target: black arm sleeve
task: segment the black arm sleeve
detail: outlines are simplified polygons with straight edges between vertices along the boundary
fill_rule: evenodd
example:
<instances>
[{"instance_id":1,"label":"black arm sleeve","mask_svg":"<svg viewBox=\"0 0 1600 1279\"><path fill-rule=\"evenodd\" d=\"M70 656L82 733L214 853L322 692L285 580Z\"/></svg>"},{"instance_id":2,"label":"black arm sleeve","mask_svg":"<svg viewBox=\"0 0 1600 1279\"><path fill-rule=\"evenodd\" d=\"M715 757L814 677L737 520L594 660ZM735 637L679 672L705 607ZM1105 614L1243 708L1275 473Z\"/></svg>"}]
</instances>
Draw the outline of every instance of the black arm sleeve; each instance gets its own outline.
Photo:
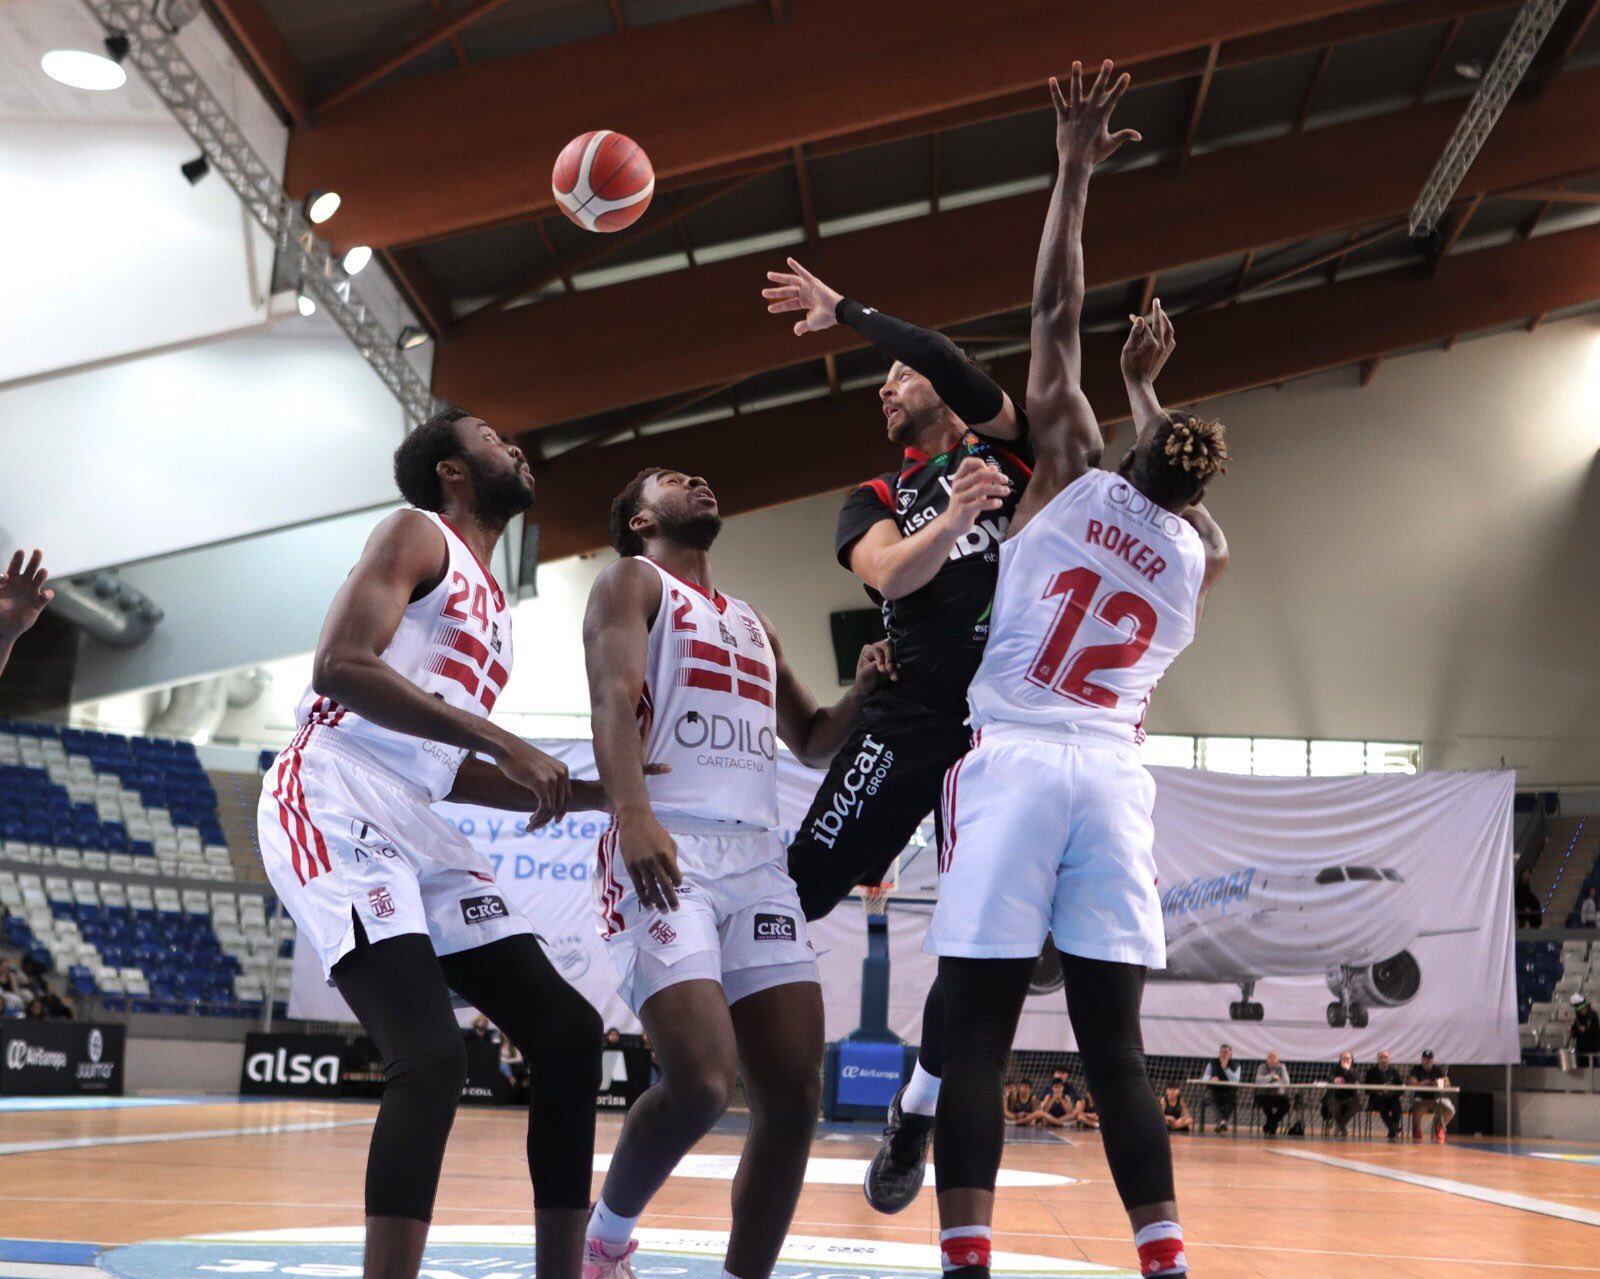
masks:
<instances>
[{"instance_id":1,"label":"black arm sleeve","mask_svg":"<svg viewBox=\"0 0 1600 1279\"><path fill-rule=\"evenodd\" d=\"M863 335L881 350L928 378L943 403L969 426L982 426L998 416L1004 404L1004 391L943 334L913 325L845 298L836 307L837 319Z\"/></svg>"}]
</instances>

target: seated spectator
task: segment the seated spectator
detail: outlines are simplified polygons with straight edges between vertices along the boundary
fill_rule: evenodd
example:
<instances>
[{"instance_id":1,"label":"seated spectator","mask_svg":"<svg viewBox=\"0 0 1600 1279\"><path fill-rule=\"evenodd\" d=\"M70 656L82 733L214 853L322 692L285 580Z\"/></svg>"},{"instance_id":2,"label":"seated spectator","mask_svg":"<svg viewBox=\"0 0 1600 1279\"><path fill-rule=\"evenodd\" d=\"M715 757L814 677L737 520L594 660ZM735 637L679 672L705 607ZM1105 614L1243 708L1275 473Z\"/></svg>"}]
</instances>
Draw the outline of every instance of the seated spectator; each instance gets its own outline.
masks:
<instances>
[{"instance_id":1,"label":"seated spectator","mask_svg":"<svg viewBox=\"0 0 1600 1279\"><path fill-rule=\"evenodd\" d=\"M1584 928L1594 929L1600 921L1600 903L1597 899L1596 887L1589 885L1584 890L1577 906L1579 925Z\"/></svg>"},{"instance_id":2,"label":"seated spectator","mask_svg":"<svg viewBox=\"0 0 1600 1279\"><path fill-rule=\"evenodd\" d=\"M1007 1123L1022 1126L1033 1126L1037 1102L1032 1083L1026 1079L1015 1083L1007 1089L1004 1098L1004 1115Z\"/></svg>"},{"instance_id":3,"label":"seated spectator","mask_svg":"<svg viewBox=\"0 0 1600 1279\"><path fill-rule=\"evenodd\" d=\"M1075 1121L1079 1127L1088 1130L1096 1130L1101 1126L1096 1105L1090 1091L1086 1086L1081 1099L1077 1103Z\"/></svg>"},{"instance_id":4,"label":"seated spectator","mask_svg":"<svg viewBox=\"0 0 1600 1279\"><path fill-rule=\"evenodd\" d=\"M1214 1128L1217 1133L1226 1133L1232 1125L1237 1098L1235 1089L1224 1086L1212 1086L1207 1089L1209 1099L1218 1111L1218 1120ZM1230 1044L1224 1043L1219 1046L1218 1056L1206 1065L1201 1078L1208 1080L1215 1080L1221 1083L1237 1083L1240 1078L1240 1067L1232 1064L1232 1052Z\"/></svg>"},{"instance_id":5,"label":"seated spectator","mask_svg":"<svg viewBox=\"0 0 1600 1279\"><path fill-rule=\"evenodd\" d=\"M1356 1111L1358 1096L1354 1086L1359 1083L1351 1051L1342 1053L1338 1063L1331 1069L1326 1081L1327 1087L1322 1103L1323 1119L1333 1125L1337 1136L1347 1138L1349 1121Z\"/></svg>"},{"instance_id":6,"label":"seated spectator","mask_svg":"<svg viewBox=\"0 0 1600 1279\"><path fill-rule=\"evenodd\" d=\"M1532 886L1530 874L1525 868L1518 875L1515 891L1515 909L1517 928L1539 928L1542 923L1542 905Z\"/></svg>"},{"instance_id":7,"label":"seated spectator","mask_svg":"<svg viewBox=\"0 0 1600 1279\"><path fill-rule=\"evenodd\" d=\"M1434 1141L1444 1145L1446 1128L1456 1109L1453 1099L1448 1096L1428 1097L1424 1094L1416 1094L1413 1103L1413 1139L1422 1140L1422 1120L1432 1114ZM1450 1087L1446 1067L1436 1064L1432 1050L1424 1050L1419 1064L1412 1069L1407 1080L1410 1085L1426 1088L1445 1088Z\"/></svg>"},{"instance_id":8,"label":"seated spectator","mask_svg":"<svg viewBox=\"0 0 1600 1279\"><path fill-rule=\"evenodd\" d=\"M1052 1078L1049 1091L1039 1102L1033 1113L1033 1123L1036 1127L1057 1129L1067 1127L1075 1121L1079 1107L1079 1099L1071 1085L1060 1078Z\"/></svg>"},{"instance_id":9,"label":"seated spectator","mask_svg":"<svg viewBox=\"0 0 1600 1279\"><path fill-rule=\"evenodd\" d=\"M1275 1136L1290 1107L1288 1090L1289 1078L1288 1073L1275 1050L1268 1053L1267 1058L1256 1071L1255 1083L1259 1086L1255 1096L1264 1116L1263 1133L1267 1136Z\"/></svg>"},{"instance_id":10,"label":"seated spectator","mask_svg":"<svg viewBox=\"0 0 1600 1279\"><path fill-rule=\"evenodd\" d=\"M1402 1095L1397 1092L1382 1091L1367 1094L1368 1108L1378 1114L1385 1126L1390 1143L1398 1140L1401 1121ZM1399 1071L1392 1065L1389 1052L1383 1049L1378 1055L1375 1064L1368 1067L1363 1077L1363 1082L1368 1085L1398 1086L1403 1082Z\"/></svg>"},{"instance_id":11,"label":"seated spectator","mask_svg":"<svg viewBox=\"0 0 1600 1279\"><path fill-rule=\"evenodd\" d=\"M27 1004L24 1015L28 1020L44 1020L48 1016L42 1000L34 995Z\"/></svg>"},{"instance_id":12,"label":"seated spectator","mask_svg":"<svg viewBox=\"0 0 1600 1279\"><path fill-rule=\"evenodd\" d=\"M1583 993L1574 993L1569 997L1574 1010L1574 1017L1570 1032L1570 1044L1578 1054L1579 1063L1585 1065L1593 1064L1600 1055L1600 1017Z\"/></svg>"},{"instance_id":13,"label":"seated spectator","mask_svg":"<svg viewBox=\"0 0 1600 1279\"><path fill-rule=\"evenodd\" d=\"M16 1017L22 1016L27 1002L27 988L20 975L8 959L0 958L0 1015Z\"/></svg>"},{"instance_id":14,"label":"seated spectator","mask_svg":"<svg viewBox=\"0 0 1600 1279\"><path fill-rule=\"evenodd\" d=\"M1168 1083L1165 1088L1161 1103L1166 1126L1169 1131L1190 1131L1193 1125L1191 1116L1181 1093L1181 1086L1176 1083Z\"/></svg>"},{"instance_id":15,"label":"seated spectator","mask_svg":"<svg viewBox=\"0 0 1600 1279\"><path fill-rule=\"evenodd\" d=\"M44 986L39 993L39 998L45 1008L45 1014L48 1018L70 1020L74 1019L75 1014L71 1005L48 986Z\"/></svg>"}]
</instances>

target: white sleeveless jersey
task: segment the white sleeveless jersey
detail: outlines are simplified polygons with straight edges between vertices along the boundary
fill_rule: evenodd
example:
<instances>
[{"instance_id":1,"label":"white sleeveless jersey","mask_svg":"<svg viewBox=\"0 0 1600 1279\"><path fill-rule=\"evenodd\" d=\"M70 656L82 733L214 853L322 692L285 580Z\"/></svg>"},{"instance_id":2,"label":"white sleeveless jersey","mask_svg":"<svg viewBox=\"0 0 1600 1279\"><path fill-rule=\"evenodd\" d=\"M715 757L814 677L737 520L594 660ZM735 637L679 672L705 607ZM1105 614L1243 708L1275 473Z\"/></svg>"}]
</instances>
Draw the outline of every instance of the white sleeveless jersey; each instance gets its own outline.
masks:
<instances>
[{"instance_id":1,"label":"white sleeveless jersey","mask_svg":"<svg viewBox=\"0 0 1600 1279\"><path fill-rule=\"evenodd\" d=\"M420 511L441 530L448 552L448 565L437 587L409 605L381 660L408 681L447 704L485 718L508 681L513 659L511 619L505 595L494 578L448 521L433 512ZM301 731L294 745L315 750L316 742L329 734L339 745L349 745L425 791L435 803L449 793L466 749L384 729L308 687L296 711Z\"/></svg>"},{"instance_id":2,"label":"white sleeveless jersey","mask_svg":"<svg viewBox=\"0 0 1600 1279\"><path fill-rule=\"evenodd\" d=\"M1158 680L1193 638L1205 567L1204 545L1188 521L1153 504L1118 475L1094 468L1056 495L1020 532L1002 545L991 628L984 657L968 691L974 729L1000 723L1082 732L1134 743L1142 742L1144 713Z\"/></svg>"},{"instance_id":3,"label":"white sleeveless jersey","mask_svg":"<svg viewBox=\"0 0 1600 1279\"><path fill-rule=\"evenodd\" d=\"M652 808L661 816L770 829L778 823L776 763L775 661L767 634L757 614L745 602L716 593L711 597L642 556L662 580L662 599L649 633L646 678L638 709L646 762L670 765L670 773L646 778Z\"/></svg>"}]
</instances>

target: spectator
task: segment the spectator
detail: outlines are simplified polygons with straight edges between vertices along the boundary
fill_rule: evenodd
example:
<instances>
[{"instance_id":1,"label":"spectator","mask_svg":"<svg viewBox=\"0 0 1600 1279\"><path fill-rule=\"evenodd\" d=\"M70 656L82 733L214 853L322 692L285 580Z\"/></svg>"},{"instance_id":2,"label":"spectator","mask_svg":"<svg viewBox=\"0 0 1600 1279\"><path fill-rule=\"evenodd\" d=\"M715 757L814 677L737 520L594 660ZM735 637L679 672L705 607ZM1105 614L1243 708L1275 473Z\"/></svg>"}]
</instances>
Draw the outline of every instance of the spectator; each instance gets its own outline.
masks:
<instances>
[{"instance_id":1,"label":"spectator","mask_svg":"<svg viewBox=\"0 0 1600 1279\"><path fill-rule=\"evenodd\" d=\"M1535 929L1542 925L1542 906L1532 886L1529 870L1523 869L1518 875L1515 891L1515 910L1517 927Z\"/></svg>"},{"instance_id":2,"label":"spectator","mask_svg":"<svg viewBox=\"0 0 1600 1279\"><path fill-rule=\"evenodd\" d=\"M45 1009L43 1002L38 996L34 996L28 1001L24 1015L29 1020L45 1020L48 1015Z\"/></svg>"},{"instance_id":3,"label":"spectator","mask_svg":"<svg viewBox=\"0 0 1600 1279\"><path fill-rule=\"evenodd\" d=\"M16 1017L22 1016L27 1002L26 997L27 988L9 959L0 958L0 1015Z\"/></svg>"},{"instance_id":4,"label":"spectator","mask_svg":"<svg viewBox=\"0 0 1600 1279\"><path fill-rule=\"evenodd\" d=\"M1413 1139L1422 1140L1422 1120L1432 1114L1434 1141L1444 1145L1446 1128L1456 1109L1454 1102L1449 1096L1442 1095L1435 1099L1418 1094L1413 1103ZM1407 1080L1409 1084L1425 1088L1446 1088L1450 1086L1446 1068L1436 1064L1432 1050L1424 1050L1419 1064L1413 1068Z\"/></svg>"},{"instance_id":5,"label":"spectator","mask_svg":"<svg viewBox=\"0 0 1600 1279\"><path fill-rule=\"evenodd\" d=\"M1577 1053L1580 1064L1593 1064L1596 1058L1600 1056L1600 1018L1586 996L1580 993L1570 995L1570 1001L1574 1008L1574 1017L1570 1033L1570 1043Z\"/></svg>"},{"instance_id":6,"label":"spectator","mask_svg":"<svg viewBox=\"0 0 1600 1279\"><path fill-rule=\"evenodd\" d=\"M620 1049L622 1036L620 1030L614 1027L610 1027L605 1031L604 1042L605 1049Z\"/></svg>"},{"instance_id":7,"label":"spectator","mask_svg":"<svg viewBox=\"0 0 1600 1279\"><path fill-rule=\"evenodd\" d=\"M1218 1056L1206 1065L1202 1078L1219 1082L1207 1089L1210 1101L1216 1107L1219 1117L1214 1129L1218 1133L1226 1133L1231 1126L1235 1112L1236 1094L1233 1088L1221 1085L1240 1082L1240 1068L1232 1064L1232 1052L1230 1044L1224 1043L1219 1046Z\"/></svg>"},{"instance_id":8,"label":"spectator","mask_svg":"<svg viewBox=\"0 0 1600 1279\"><path fill-rule=\"evenodd\" d=\"M1402 1097L1400 1093L1383 1091L1368 1094L1368 1107L1379 1115L1386 1128L1389 1142L1398 1141L1401 1119ZM1402 1083L1401 1075L1393 1065L1388 1050L1381 1050L1378 1055L1375 1064L1369 1067L1364 1074L1363 1082L1368 1085L1396 1086Z\"/></svg>"},{"instance_id":9,"label":"spectator","mask_svg":"<svg viewBox=\"0 0 1600 1279\"><path fill-rule=\"evenodd\" d=\"M72 1006L47 985L39 990L39 998L44 1008L46 1017L55 1019L72 1020L75 1015Z\"/></svg>"},{"instance_id":10,"label":"spectator","mask_svg":"<svg viewBox=\"0 0 1600 1279\"><path fill-rule=\"evenodd\" d=\"M1055 1129L1065 1128L1075 1121L1079 1110L1079 1099L1068 1083L1058 1076L1051 1079L1048 1093L1040 1101L1034 1112L1033 1126Z\"/></svg>"},{"instance_id":11,"label":"spectator","mask_svg":"<svg viewBox=\"0 0 1600 1279\"><path fill-rule=\"evenodd\" d=\"M1167 1130L1189 1132L1193 1125L1191 1116L1181 1093L1181 1086L1177 1083L1170 1083L1166 1085L1161 1103Z\"/></svg>"},{"instance_id":12,"label":"spectator","mask_svg":"<svg viewBox=\"0 0 1600 1279\"><path fill-rule=\"evenodd\" d=\"M1352 1054L1348 1049L1341 1056L1337 1064L1331 1069L1326 1082L1328 1086L1323 1099L1322 1110L1324 1120L1333 1124L1338 1137L1348 1137L1348 1124L1356 1109L1358 1099L1354 1087L1358 1082Z\"/></svg>"},{"instance_id":13,"label":"spectator","mask_svg":"<svg viewBox=\"0 0 1600 1279\"><path fill-rule=\"evenodd\" d=\"M13 553L6 571L0 574L0 672L4 671L16 640L33 625L55 593L44 585L49 573L41 565L41 551L34 549L24 565L24 554L20 549Z\"/></svg>"},{"instance_id":14,"label":"spectator","mask_svg":"<svg viewBox=\"0 0 1600 1279\"><path fill-rule=\"evenodd\" d=\"M1037 1105L1032 1083L1025 1079L1014 1084L1006 1092L1004 1113L1007 1124L1023 1126L1034 1126L1034 1115Z\"/></svg>"},{"instance_id":15,"label":"spectator","mask_svg":"<svg viewBox=\"0 0 1600 1279\"><path fill-rule=\"evenodd\" d=\"M1096 1105L1090 1091L1086 1086L1081 1098L1077 1103L1075 1119L1079 1127L1089 1130L1098 1130L1100 1122Z\"/></svg>"},{"instance_id":16,"label":"spectator","mask_svg":"<svg viewBox=\"0 0 1600 1279\"><path fill-rule=\"evenodd\" d=\"M1287 1070L1282 1064L1278 1053L1274 1050L1269 1052L1265 1060L1255 1073L1256 1099L1264 1115L1263 1132L1265 1136L1275 1136L1290 1107L1288 1090L1289 1078Z\"/></svg>"},{"instance_id":17,"label":"spectator","mask_svg":"<svg viewBox=\"0 0 1600 1279\"><path fill-rule=\"evenodd\" d=\"M1591 885L1585 888L1578 904L1578 919L1580 927L1594 929L1600 921L1600 903L1597 899L1596 887Z\"/></svg>"},{"instance_id":18,"label":"spectator","mask_svg":"<svg viewBox=\"0 0 1600 1279\"><path fill-rule=\"evenodd\" d=\"M468 1041L486 1041L497 1042L499 1038L486 1016L480 1014L474 1018L470 1027L463 1032L463 1037Z\"/></svg>"}]
</instances>

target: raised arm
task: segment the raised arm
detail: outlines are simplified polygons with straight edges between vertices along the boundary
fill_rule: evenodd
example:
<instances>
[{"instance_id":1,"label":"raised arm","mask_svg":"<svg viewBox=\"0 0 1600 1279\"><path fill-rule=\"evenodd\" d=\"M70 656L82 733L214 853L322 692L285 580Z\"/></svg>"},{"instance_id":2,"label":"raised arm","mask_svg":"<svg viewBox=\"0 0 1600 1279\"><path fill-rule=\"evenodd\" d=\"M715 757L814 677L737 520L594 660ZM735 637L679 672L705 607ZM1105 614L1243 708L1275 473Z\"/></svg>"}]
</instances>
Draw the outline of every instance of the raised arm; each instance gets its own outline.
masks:
<instances>
[{"instance_id":1,"label":"raised arm","mask_svg":"<svg viewBox=\"0 0 1600 1279\"><path fill-rule=\"evenodd\" d=\"M1107 121L1130 81L1126 73L1113 79L1113 65L1107 60L1087 94L1083 89L1081 65L1074 62L1066 93L1053 77L1049 84L1057 118L1058 175L1049 206L1036 266L1032 311L1031 358L1026 404L1036 458L1035 473L1009 528L1012 537L1060 491L1100 462L1102 431L1082 388L1080 323L1085 291L1082 233L1089 181L1095 166L1111 156L1122 143L1140 137L1133 130L1110 134Z\"/></svg>"},{"instance_id":2,"label":"raised arm","mask_svg":"<svg viewBox=\"0 0 1600 1279\"><path fill-rule=\"evenodd\" d=\"M997 440L1018 438L1026 429L1008 395L945 335L896 318L842 296L790 256L788 272L768 271L770 286L762 291L770 313L805 312L794 324L795 335L821 331L840 323L851 327L891 357L926 377L943 403L967 426Z\"/></svg>"},{"instance_id":3,"label":"raised arm","mask_svg":"<svg viewBox=\"0 0 1600 1279\"><path fill-rule=\"evenodd\" d=\"M676 910L678 903L676 888L682 882L675 843L652 812L645 780L644 744L637 717L646 674L649 631L661 603L661 580L647 565L625 558L604 570L592 588L584 618L583 636L590 693L594 750L601 782L617 821L619 851L641 902L651 909Z\"/></svg>"},{"instance_id":4,"label":"raised arm","mask_svg":"<svg viewBox=\"0 0 1600 1279\"><path fill-rule=\"evenodd\" d=\"M1142 440L1153 433L1166 416L1155 390L1155 381L1175 348L1175 333L1170 319L1166 314L1159 299L1155 299L1149 317L1130 316L1130 331L1121 354L1121 370L1134 421L1136 435Z\"/></svg>"},{"instance_id":5,"label":"raised arm","mask_svg":"<svg viewBox=\"0 0 1600 1279\"><path fill-rule=\"evenodd\" d=\"M3 673L16 640L34 624L44 608L54 598L54 592L45 586L48 575L41 562L41 552L35 549L24 565L23 551L19 550L12 555L7 571L0 574L0 673Z\"/></svg>"},{"instance_id":6,"label":"raised arm","mask_svg":"<svg viewBox=\"0 0 1600 1279\"><path fill-rule=\"evenodd\" d=\"M567 767L489 720L451 706L403 677L382 659L410 602L433 589L442 576L447 555L440 530L417 511L400 510L383 521L371 534L361 558L339 590L327 615L313 662L313 690L344 705L371 722L403 734L476 751L493 759L497 768L536 796L539 810L564 811L568 800Z\"/></svg>"},{"instance_id":7,"label":"raised arm","mask_svg":"<svg viewBox=\"0 0 1600 1279\"><path fill-rule=\"evenodd\" d=\"M777 734L801 763L818 768L826 766L844 743L858 718L862 698L881 683L898 679L887 640L865 646L860 653L853 687L834 705L823 709L787 664L779 639L764 615L760 618L771 642L775 666Z\"/></svg>"}]
</instances>

